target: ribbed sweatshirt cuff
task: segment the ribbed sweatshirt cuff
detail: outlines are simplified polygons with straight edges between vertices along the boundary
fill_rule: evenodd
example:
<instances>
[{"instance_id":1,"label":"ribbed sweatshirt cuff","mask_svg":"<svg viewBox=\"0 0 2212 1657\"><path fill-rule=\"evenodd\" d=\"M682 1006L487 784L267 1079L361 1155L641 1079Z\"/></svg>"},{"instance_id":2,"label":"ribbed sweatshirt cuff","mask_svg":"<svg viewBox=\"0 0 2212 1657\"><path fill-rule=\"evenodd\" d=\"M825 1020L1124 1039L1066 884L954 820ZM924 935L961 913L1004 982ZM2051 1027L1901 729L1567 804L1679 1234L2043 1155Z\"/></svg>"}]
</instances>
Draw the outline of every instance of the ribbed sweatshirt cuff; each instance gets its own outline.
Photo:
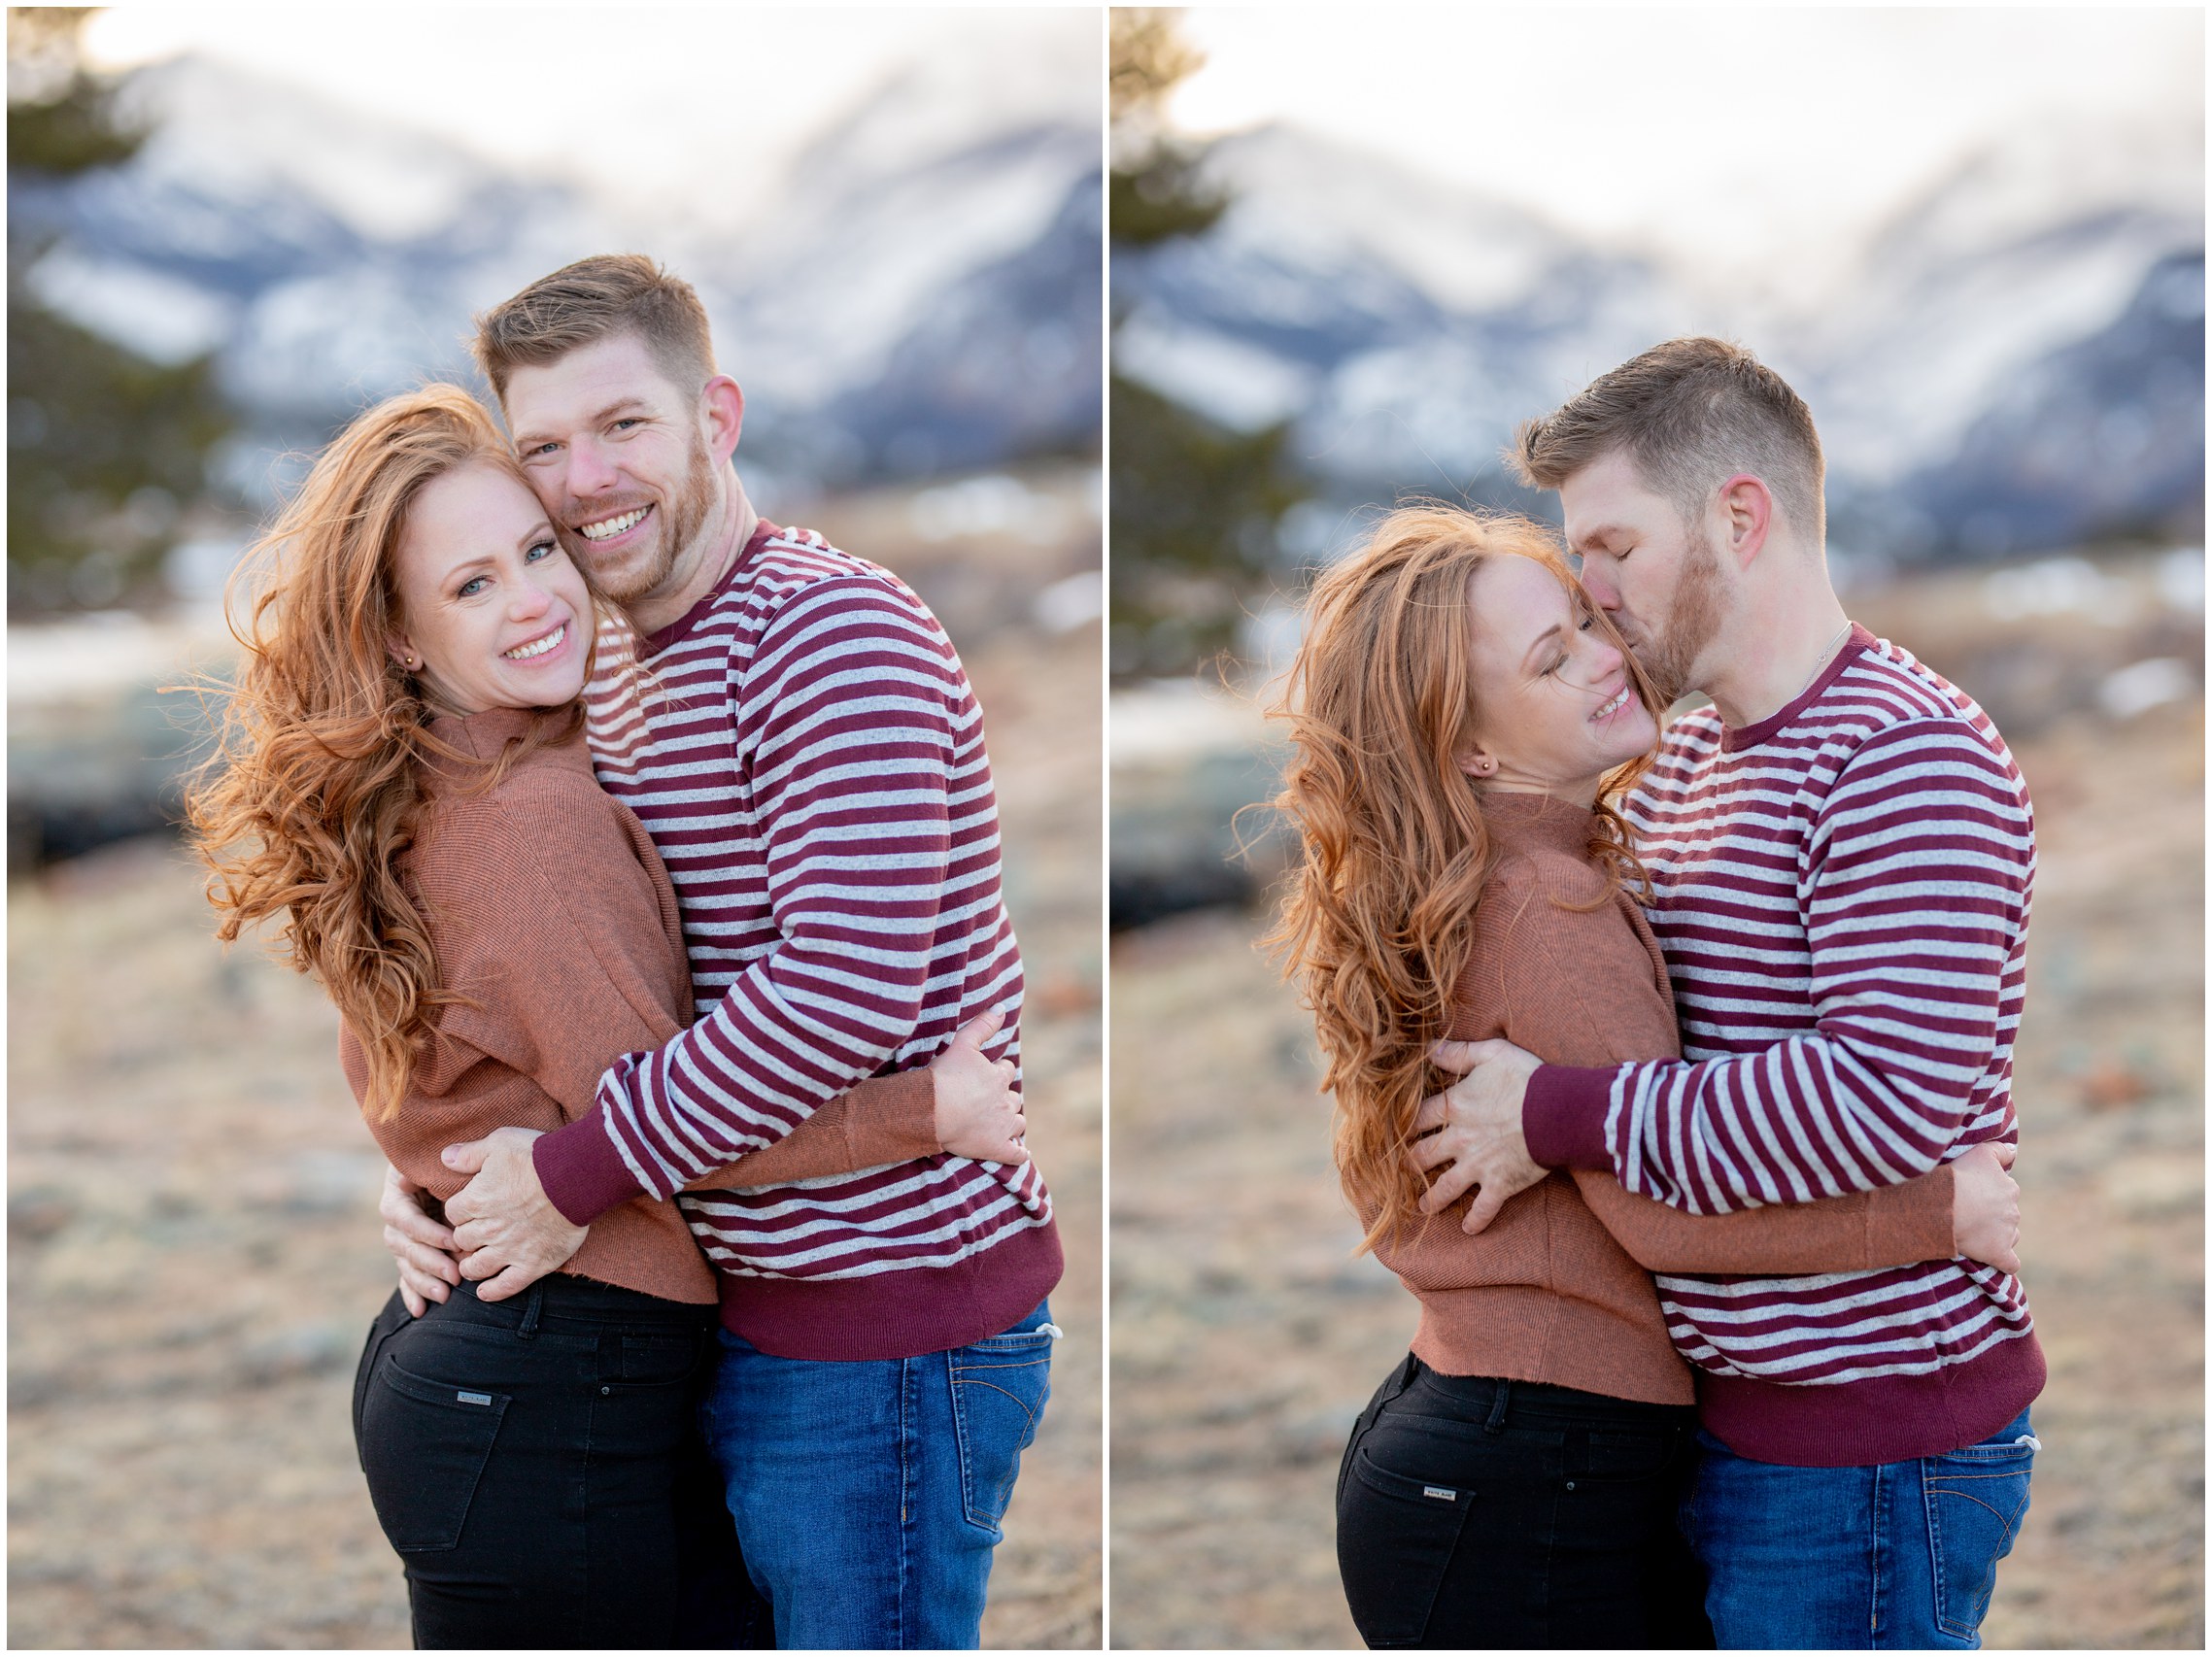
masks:
<instances>
[{"instance_id":1,"label":"ribbed sweatshirt cuff","mask_svg":"<svg viewBox=\"0 0 2212 1657\"><path fill-rule=\"evenodd\" d=\"M1578 1067L1542 1065L1527 1082L1522 1108L1522 1131L1530 1157L1539 1165L1550 1168L1578 1168L1611 1172L1615 1165L1604 1133L1612 1084L1618 1066Z\"/></svg>"},{"instance_id":2,"label":"ribbed sweatshirt cuff","mask_svg":"<svg viewBox=\"0 0 2212 1657\"><path fill-rule=\"evenodd\" d=\"M619 1204L648 1193L621 1157L604 1123L604 1110L596 1110L538 1138L532 1144L532 1164L548 1200L573 1225L589 1225Z\"/></svg>"}]
</instances>

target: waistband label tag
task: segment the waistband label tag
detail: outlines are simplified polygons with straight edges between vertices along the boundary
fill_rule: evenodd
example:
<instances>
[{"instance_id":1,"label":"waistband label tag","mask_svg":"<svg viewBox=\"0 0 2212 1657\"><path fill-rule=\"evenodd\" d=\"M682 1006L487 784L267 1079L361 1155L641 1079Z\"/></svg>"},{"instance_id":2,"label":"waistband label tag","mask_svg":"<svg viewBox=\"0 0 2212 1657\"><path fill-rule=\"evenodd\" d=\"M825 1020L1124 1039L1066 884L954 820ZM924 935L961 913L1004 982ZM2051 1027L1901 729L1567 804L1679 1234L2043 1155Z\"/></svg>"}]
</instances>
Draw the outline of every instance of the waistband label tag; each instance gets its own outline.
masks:
<instances>
[{"instance_id":1,"label":"waistband label tag","mask_svg":"<svg viewBox=\"0 0 2212 1657\"><path fill-rule=\"evenodd\" d=\"M1423 1486L1423 1493L1424 1497L1443 1500L1448 1502L1455 1502L1457 1493L1453 1490L1435 1486Z\"/></svg>"},{"instance_id":2,"label":"waistband label tag","mask_svg":"<svg viewBox=\"0 0 2212 1657\"><path fill-rule=\"evenodd\" d=\"M467 1404L488 1405L493 1403L491 1395L477 1392L459 1391L457 1394L457 1402Z\"/></svg>"}]
</instances>

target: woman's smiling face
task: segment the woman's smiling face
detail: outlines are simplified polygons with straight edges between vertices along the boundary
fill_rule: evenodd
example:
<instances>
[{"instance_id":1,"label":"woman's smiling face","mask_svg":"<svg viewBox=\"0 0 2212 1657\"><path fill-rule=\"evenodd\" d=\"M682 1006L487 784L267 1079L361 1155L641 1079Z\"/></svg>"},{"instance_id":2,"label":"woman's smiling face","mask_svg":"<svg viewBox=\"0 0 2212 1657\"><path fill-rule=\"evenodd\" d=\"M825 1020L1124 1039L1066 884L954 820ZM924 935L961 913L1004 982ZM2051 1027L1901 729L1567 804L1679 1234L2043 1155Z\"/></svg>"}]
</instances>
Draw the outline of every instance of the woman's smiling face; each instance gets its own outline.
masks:
<instances>
[{"instance_id":1,"label":"woman's smiling face","mask_svg":"<svg viewBox=\"0 0 2212 1657\"><path fill-rule=\"evenodd\" d=\"M476 463L443 475L423 488L410 508L394 559L400 625L390 642L392 655L417 675L427 698L442 711L466 715L493 708L558 707L577 696L585 680L595 612L583 577L564 553L537 497L520 480L494 465Z\"/></svg>"},{"instance_id":2,"label":"woman's smiling face","mask_svg":"<svg viewBox=\"0 0 2212 1657\"><path fill-rule=\"evenodd\" d=\"M1487 558L1469 581L1477 736L1475 747L1461 758L1462 768L1483 785L1505 792L1545 793L1590 805L1604 773L1649 751L1657 738L1656 719L1643 704L1618 641L1580 588L1566 587L1544 565L1524 557L1503 556Z\"/></svg>"}]
</instances>

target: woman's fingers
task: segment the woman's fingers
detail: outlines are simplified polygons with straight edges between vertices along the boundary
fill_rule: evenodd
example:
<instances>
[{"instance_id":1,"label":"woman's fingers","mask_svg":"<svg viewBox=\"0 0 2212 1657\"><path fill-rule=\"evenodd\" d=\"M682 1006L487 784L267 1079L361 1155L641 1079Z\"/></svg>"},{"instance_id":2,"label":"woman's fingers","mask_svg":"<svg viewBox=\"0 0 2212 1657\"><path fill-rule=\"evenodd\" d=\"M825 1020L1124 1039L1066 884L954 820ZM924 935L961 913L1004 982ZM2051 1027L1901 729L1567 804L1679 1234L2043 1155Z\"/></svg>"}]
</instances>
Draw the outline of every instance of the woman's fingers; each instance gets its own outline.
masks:
<instances>
[{"instance_id":1,"label":"woman's fingers","mask_svg":"<svg viewBox=\"0 0 2212 1657\"><path fill-rule=\"evenodd\" d=\"M1004 1022L1002 1014L994 1011L982 1014L963 1025L952 1039L954 1044L968 1046L979 1052L998 1034Z\"/></svg>"}]
</instances>

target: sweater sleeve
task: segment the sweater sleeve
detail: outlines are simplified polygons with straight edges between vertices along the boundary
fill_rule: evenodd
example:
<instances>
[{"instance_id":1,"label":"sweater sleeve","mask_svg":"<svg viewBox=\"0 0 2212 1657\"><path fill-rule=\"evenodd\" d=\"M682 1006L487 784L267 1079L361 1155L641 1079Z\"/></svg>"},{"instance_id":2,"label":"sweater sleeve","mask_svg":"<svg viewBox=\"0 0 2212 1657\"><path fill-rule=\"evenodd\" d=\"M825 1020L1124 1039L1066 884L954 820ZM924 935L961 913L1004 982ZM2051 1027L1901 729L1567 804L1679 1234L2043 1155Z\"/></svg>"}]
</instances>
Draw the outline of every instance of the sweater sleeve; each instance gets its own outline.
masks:
<instances>
[{"instance_id":1,"label":"sweater sleeve","mask_svg":"<svg viewBox=\"0 0 2212 1657\"><path fill-rule=\"evenodd\" d=\"M2016 772L1962 720L1906 721L1875 734L1851 757L1815 815L1799 891L1812 961L1814 1029L1758 1051L1692 1063L1679 1061L1537 1071L1522 1109L1527 1139L1566 1166L1611 1168L1627 1189L1701 1215L1764 1203L1796 1202L1904 1181L1942 1163L1975 1114L1977 1092L1999 1043L2003 1005L2018 991L2016 947L2025 929L2033 863L2033 825Z\"/></svg>"},{"instance_id":2,"label":"sweater sleeve","mask_svg":"<svg viewBox=\"0 0 2212 1657\"><path fill-rule=\"evenodd\" d=\"M642 1192L662 1198L784 1137L836 1094L879 1070L911 1039L921 1015L940 907L960 903L975 872L951 866L951 824L980 801L955 759L981 720L947 638L916 601L880 578L857 574L819 580L788 597L766 625L740 681L733 686L778 942L743 968L709 1014L669 1041L618 1058L599 1081L596 1110L538 1143L539 1174L562 1210L579 1220Z\"/></svg>"},{"instance_id":3,"label":"sweater sleeve","mask_svg":"<svg viewBox=\"0 0 2212 1657\"><path fill-rule=\"evenodd\" d=\"M611 1055L672 1038L690 1010L686 964L671 944L672 899L648 841L628 829L623 811L583 774L548 767L518 778L489 797L450 801L419 870L433 946L449 986L468 999L445 1008L417 1076L417 1091L436 1098L464 1088L477 1095L486 1064L509 1070L552 1099L566 1118L591 1110L599 1073ZM776 1162L748 1171L752 1183L777 1183L899 1162L936 1151L934 1094L927 1071L867 1080L833 1102L788 1140ZM481 1132L500 1124L493 1109ZM480 1094L486 1104L508 1096Z\"/></svg>"},{"instance_id":4,"label":"sweater sleeve","mask_svg":"<svg viewBox=\"0 0 2212 1657\"><path fill-rule=\"evenodd\" d=\"M1764 1206L1722 1215L1693 1216L1625 1191L1611 1174L1578 1169L1572 1175L1588 1208L1639 1265L1653 1272L1776 1276L1888 1268L1954 1257L1954 1173L1948 1166L1901 1184L1800 1204Z\"/></svg>"}]
</instances>

